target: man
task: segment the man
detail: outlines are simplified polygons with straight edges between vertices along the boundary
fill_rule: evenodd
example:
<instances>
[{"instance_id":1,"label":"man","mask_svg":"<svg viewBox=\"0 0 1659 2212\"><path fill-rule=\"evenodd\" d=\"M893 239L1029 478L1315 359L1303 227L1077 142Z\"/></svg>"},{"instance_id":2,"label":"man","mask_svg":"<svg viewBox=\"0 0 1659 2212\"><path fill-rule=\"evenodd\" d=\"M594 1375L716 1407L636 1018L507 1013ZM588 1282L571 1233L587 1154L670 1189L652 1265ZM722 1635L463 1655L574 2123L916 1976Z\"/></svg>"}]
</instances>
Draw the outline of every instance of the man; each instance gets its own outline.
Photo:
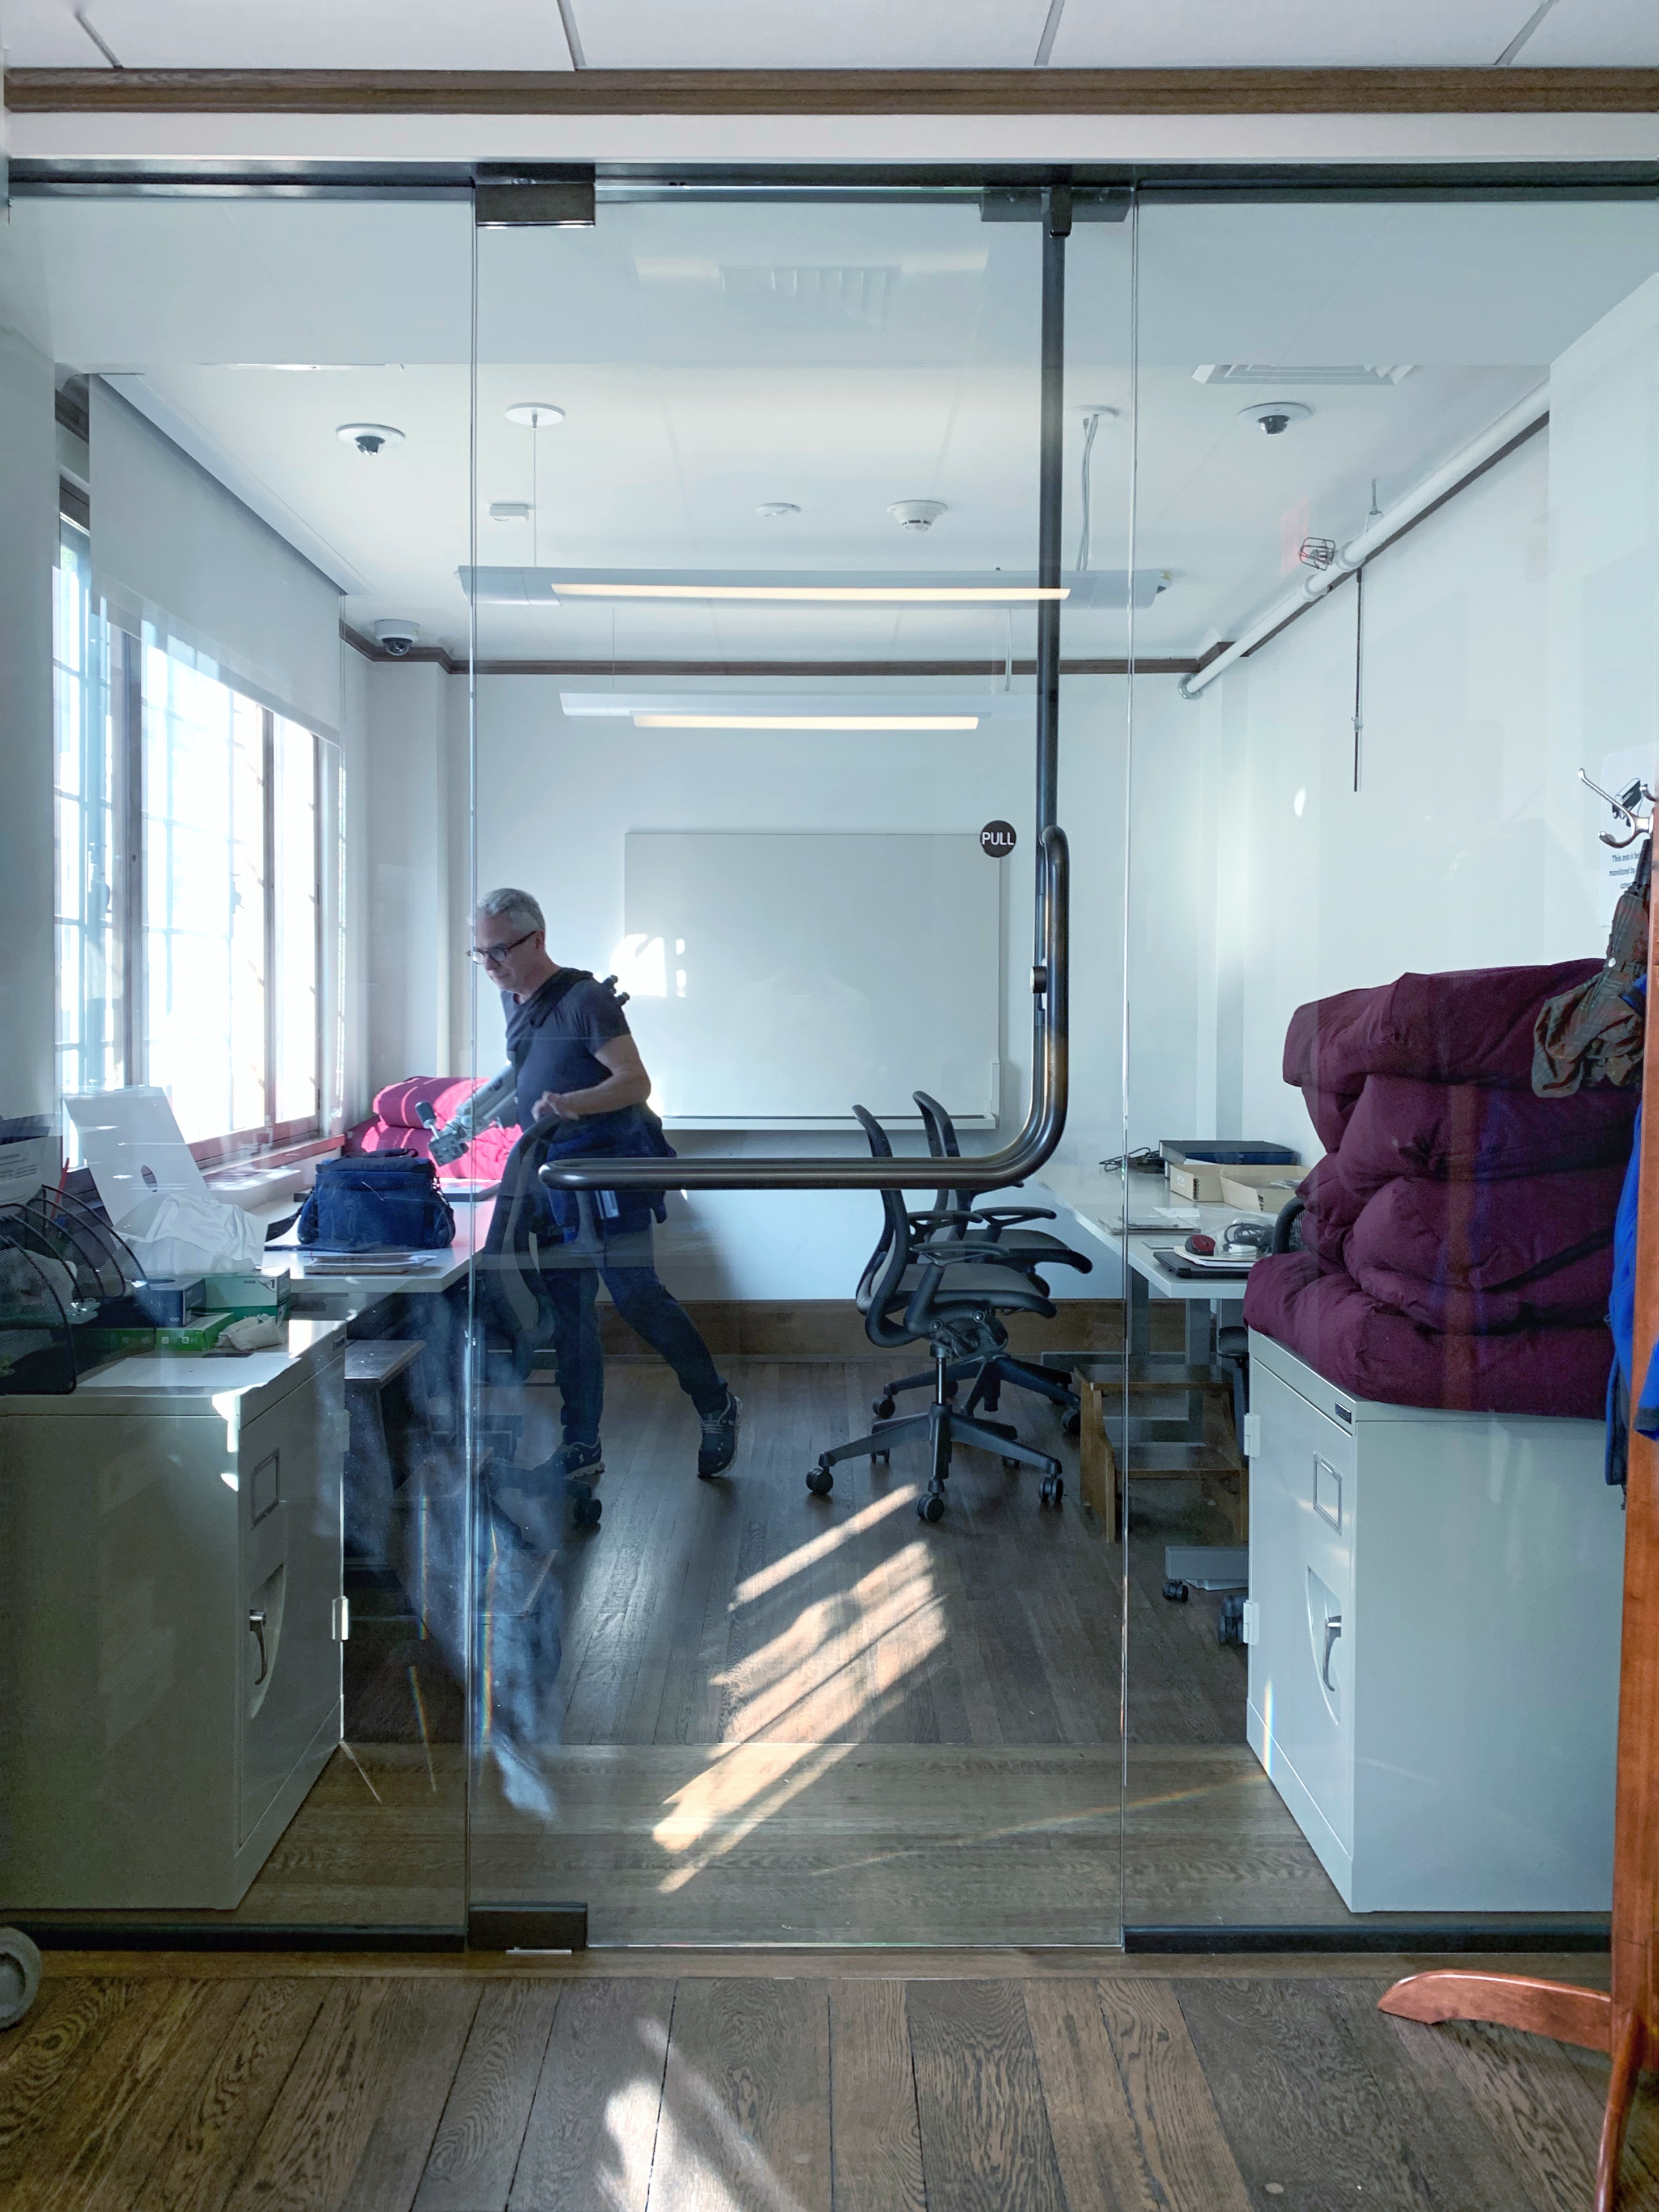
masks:
<instances>
[{"instance_id":1,"label":"man","mask_svg":"<svg viewBox=\"0 0 1659 2212\"><path fill-rule=\"evenodd\" d=\"M659 1126L646 1107L651 1084L620 1006L607 985L556 963L547 954L544 912L527 891L505 887L486 894L476 913L472 956L502 994L508 1052L516 1074L516 1102L500 1115L526 1128L550 1115L570 1128L571 1142L553 1145L552 1152L636 1154L663 1149ZM537 1472L545 1483L588 1480L604 1469L599 1435L604 1390L603 1351L593 1308L595 1267L623 1318L665 1358L696 1407L702 1430L696 1472L706 1480L730 1467L737 1447L740 1402L720 1376L695 1324L656 1276L650 1250L648 1211L636 1204L623 1210L615 1248L593 1265L545 1268L542 1279L553 1309L563 1404L564 1445L556 1460Z\"/></svg>"}]
</instances>

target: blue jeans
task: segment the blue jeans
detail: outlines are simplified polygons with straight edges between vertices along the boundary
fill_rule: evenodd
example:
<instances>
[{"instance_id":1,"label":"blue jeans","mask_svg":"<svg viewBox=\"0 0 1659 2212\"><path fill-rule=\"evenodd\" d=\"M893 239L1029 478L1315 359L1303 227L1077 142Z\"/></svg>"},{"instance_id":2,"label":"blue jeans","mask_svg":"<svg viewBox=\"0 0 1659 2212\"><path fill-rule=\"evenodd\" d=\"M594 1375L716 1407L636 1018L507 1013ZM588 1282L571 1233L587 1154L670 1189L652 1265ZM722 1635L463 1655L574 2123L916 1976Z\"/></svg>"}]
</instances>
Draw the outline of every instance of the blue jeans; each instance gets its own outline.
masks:
<instances>
[{"instance_id":1,"label":"blue jeans","mask_svg":"<svg viewBox=\"0 0 1659 2212\"><path fill-rule=\"evenodd\" d=\"M702 1417L718 1413L726 1406L727 1389L696 1325L649 1266L601 1266L596 1267L545 1267L540 1279L551 1310L562 1404L563 1436L566 1443L597 1443L604 1403L605 1358L596 1306L597 1288L601 1277L622 1318L666 1361Z\"/></svg>"}]
</instances>

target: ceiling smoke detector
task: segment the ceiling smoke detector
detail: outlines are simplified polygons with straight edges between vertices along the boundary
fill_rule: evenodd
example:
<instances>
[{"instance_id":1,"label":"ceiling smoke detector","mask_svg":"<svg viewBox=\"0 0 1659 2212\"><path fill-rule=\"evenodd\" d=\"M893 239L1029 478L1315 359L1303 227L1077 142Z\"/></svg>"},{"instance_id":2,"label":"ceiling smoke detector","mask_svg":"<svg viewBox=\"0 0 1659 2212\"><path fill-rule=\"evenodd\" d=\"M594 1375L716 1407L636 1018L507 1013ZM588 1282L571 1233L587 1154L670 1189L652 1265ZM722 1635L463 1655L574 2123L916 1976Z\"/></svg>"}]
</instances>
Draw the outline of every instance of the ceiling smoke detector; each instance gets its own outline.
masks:
<instances>
[{"instance_id":1,"label":"ceiling smoke detector","mask_svg":"<svg viewBox=\"0 0 1659 2212\"><path fill-rule=\"evenodd\" d=\"M339 425L336 434L342 442L353 446L363 457L373 458L385 449L400 445L405 441L405 434L400 428L381 423L356 422Z\"/></svg>"},{"instance_id":2,"label":"ceiling smoke detector","mask_svg":"<svg viewBox=\"0 0 1659 2212\"><path fill-rule=\"evenodd\" d=\"M763 519L777 520L799 514L801 510L799 504L785 501L762 502L756 509L757 515Z\"/></svg>"},{"instance_id":3,"label":"ceiling smoke detector","mask_svg":"<svg viewBox=\"0 0 1659 2212\"><path fill-rule=\"evenodd\" d=\"M1304 404L1293 401L1279 401L1255 405L1241 410L1240 420L1257 425L1267 436L1280 436L1289 428L1310 416L1313 410Z\"/></svg>"},{"instance_id":4,"label":"ceiling smoke detector","mask_svg":"<svg viewBox=\"0 0 1659 2212\"><path fill-rule=\"evenodd\" d=\"M946 503L934 500L916 500L895 502L889 505L886 510L906 532L919 534L927 532L939 518L947 512Z\"/></svg>"}]
</instances>

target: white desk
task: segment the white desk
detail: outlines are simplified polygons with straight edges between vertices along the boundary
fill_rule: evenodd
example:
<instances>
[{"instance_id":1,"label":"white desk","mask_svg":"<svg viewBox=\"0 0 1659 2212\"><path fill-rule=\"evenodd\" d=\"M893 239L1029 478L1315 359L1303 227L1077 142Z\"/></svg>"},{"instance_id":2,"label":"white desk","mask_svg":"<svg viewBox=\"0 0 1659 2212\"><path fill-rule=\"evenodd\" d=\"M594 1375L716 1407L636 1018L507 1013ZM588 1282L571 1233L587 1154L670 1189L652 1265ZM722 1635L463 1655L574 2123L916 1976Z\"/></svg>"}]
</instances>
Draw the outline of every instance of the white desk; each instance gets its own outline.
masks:
<instances>
[{"instance_id":1,"label":"white desk","mask_svg":"<svg viewBox=\"0 0 1659 2212\"><path fill-rule=\"evenodd\" d=\"M430 1295L445 1291L465 1276L475 1254L483 1247L493 1212L494 1200L454 1206L457 1235L447 1255L432 1255L439 1264L392 1273L365 1269L362 1273L321 1265L314 1249L300 1244L293 1232L265 1247L263 1267L267 1274L289 1273L307 1305L321 1302L327 1310L357 1311L368 1304L395 1295Z\"/></svg>"},{"instance_id":2,"label":"white desk","mask_svg":"<svg viewBox=\"0 0 1659 2212\"><path fill-rule=\"evenodd\" d=\"M1208 1367L1213 1361L1216 1323L1242 1318L1243 1277L1222 1277L1213 1280L1175 1276L1164 1270L1154 1256L1158 1249L1177 1249L1195 1227L1214 1236L1241 1214L1237 1207L1211 1203L1189 1209L1196 1218L1170 1223L1166 1231L1124 1235L1124 1185L1121 1177L1094 1169L1049 1167L1031 1188L1039 1197L1043 1192L1107 1242L1124 1263L1128 1305L1127 1352L1137 1362ZM1186 1310L1186 1343L1181 1353L1155 1353L1151 1344L1151 1305L1152 1299L1177 1300ZM1140 1223L1158 1218L1158 1209L1175 1204L1161 1176L1133 1174L1127 1177L1128 1222Z\"/></svg>"}]
</instances>

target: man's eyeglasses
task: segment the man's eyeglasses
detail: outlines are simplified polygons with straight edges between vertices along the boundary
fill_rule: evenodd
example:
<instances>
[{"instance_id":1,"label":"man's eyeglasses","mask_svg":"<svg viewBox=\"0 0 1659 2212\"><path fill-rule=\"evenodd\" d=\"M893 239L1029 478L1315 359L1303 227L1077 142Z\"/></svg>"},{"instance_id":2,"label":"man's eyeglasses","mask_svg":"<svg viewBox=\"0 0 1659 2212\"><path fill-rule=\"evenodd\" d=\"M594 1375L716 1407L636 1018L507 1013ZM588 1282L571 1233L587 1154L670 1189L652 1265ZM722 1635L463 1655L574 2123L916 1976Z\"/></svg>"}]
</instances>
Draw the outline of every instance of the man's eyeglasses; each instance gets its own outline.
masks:
<instances>
[{"instance_id":1,"label":"man's eyeglasses","mask_svg":"<svg viewBox=\"0 0 1659 2212\"><path fill-rule=\"evenodd\" d=\"M477 964L488 967L499 963L508 954L537 933L532 930L507 944L470 948L469 957Z\"/></svg>"}]
</instances>

